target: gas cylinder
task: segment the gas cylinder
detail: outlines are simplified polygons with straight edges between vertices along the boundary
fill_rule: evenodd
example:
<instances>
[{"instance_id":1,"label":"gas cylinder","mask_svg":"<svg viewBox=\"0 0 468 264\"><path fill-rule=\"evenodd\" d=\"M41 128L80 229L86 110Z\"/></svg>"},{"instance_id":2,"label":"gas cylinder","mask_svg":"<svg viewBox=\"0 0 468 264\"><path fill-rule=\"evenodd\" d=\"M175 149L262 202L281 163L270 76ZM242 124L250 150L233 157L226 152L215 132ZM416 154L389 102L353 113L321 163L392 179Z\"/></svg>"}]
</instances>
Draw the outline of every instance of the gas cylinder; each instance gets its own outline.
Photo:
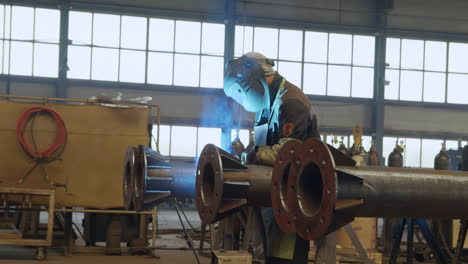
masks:
<instances>
[{"instance_id":1,"label":"gas cylinder","mask_svg":"<svg viewBox=\"0 0 468 264\"><path fill-rule=\"evenodd\" d=\"M376 152L374 143L372 143L370 148L368 152L368 165L371 166L379 166L379 155L377 151Z\"/></svg>"},{"instance_id":2,"label":"gas cylinder","mask_svg":"<svg viewBox=\"0 0 468 264\"><path fill-rule=\"evenodd\" d=\"M240 158L245 149L244 145L241 141L239 137L239 131L237 131L236 136L234 139L231 143L230 150L231 154L236 156Z\"/></svg>"},{"instance_id":3,"label":"gas cylinder","mask_svg":"<svg viewBox=\"0 0 468 264\"><path fill-rule=\"evenodd\" d=\"M388 166L391 167L403 167L403 156L402 154L403 150L402 146L398 145L398 141L393 151L389 154Z\"/></svg>"},{"instance_id":4,"label":"gas cylinder","mask_svg":"<svg viewBox=\"0 0 468 264\"><path fill-rule=\"evenodd\" d=\"M442 148L440 152L435 156L434 163L434 169L439 170L448 170L450 162L448 154L446 153L445 144L442 144Z\"/></svg>"}]
</instances>

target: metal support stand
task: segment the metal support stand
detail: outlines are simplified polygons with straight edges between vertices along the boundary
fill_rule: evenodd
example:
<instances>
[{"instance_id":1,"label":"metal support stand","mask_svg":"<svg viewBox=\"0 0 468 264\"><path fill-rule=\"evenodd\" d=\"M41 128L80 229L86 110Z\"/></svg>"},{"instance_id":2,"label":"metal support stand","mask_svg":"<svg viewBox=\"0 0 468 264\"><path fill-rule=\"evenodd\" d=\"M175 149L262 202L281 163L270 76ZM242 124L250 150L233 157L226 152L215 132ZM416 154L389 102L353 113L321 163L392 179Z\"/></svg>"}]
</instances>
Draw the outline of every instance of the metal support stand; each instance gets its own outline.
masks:
<instances>
[{"instance_id":1,"label":"metal support stand","mask_svg":"<svg viewBox=\"0 0 468 264\"><path fill-rule=\"evenodd\" d=\"M460 227L455 254L453 259L452 260L452 264L458 264L460 263L460 259L462 254L463 248L465 241L468 228L468 220L461 220L460 223Z\"/></svg>"},{"instance_id":2,"label":"metal support stand","mask_svg":"<svg viewBox=\"0 0 468 264\"><path fill-rule=\"evenodd\" d=\"M65 243L64 254L66 256L71 256L71 248L73 237L72 217L72 213L71 212L68 212L64 213L64 245Z\"/></svg>"},{"instance_id":3,"label":"metal support stand","mask_svg":"<svg viewBox=\"0 0 468 264\"><path fill-rule=\"evenodd\" d=\"M414 233L414 224L417 224L421 233L426 241L429 247L432 251L438 263L443 264L448 264L449 262L447 257L442 250L440 246L434 237L429 227L424 219L401 219L400 224L393 225L393 241L392 252L390 258L390 264L396 264L396 262L400 252L401 242L405 226L407 226L407 253L406 264L412 264L414 255L414 245L413 241Z\"/></svg>"}]
</instances>

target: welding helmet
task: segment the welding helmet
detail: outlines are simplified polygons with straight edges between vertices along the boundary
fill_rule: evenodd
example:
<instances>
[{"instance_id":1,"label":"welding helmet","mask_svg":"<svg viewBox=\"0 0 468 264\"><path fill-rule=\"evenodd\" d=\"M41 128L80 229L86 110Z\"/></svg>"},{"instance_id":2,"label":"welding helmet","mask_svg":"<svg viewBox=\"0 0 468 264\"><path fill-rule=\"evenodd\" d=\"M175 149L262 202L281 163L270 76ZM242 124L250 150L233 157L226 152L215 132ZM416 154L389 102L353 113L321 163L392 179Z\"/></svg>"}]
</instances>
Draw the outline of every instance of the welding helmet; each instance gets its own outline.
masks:
<instances>
[{"instance_id":1,"label":"welding helmet","mask_svg":"<svg viewBox=\"0 0 468 264\"><path fill-rule=\"evenodd\" d=\"M270 75L276 73L272 69L275 63L271 60L258 53L251 52L237 59L233 59L226 64L224 79L224 91L227 96L232 98L237 102L243 106L246 111L253 112L258 112L269 107L270 99L268 86L265 75Z\"/></svg>"}]
</instances>

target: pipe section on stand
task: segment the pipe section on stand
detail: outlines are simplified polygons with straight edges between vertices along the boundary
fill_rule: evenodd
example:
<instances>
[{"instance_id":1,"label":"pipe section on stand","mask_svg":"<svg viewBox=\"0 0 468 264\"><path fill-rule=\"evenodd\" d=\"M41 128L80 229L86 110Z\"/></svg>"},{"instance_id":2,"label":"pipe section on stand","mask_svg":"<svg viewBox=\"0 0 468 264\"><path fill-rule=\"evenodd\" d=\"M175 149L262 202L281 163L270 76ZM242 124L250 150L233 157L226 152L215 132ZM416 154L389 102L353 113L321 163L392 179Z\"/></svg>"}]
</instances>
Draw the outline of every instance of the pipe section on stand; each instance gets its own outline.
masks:
<instances>
[{"instance_id":1,"label":"pipe section on stand","mask_svg":"<svg viewBox=\"0 0 468 264\"><path fill-rule=\"evenodd\" d=\"M294 153L286 149L280 149L280 155L289 155L291 167L287 170L290 174L285 174L285 168L277 163L274 168L274 174L283 175L281 180L274 182L279 188L287 191L281 197L281 192L272 191L272 200L278 199L283 202L288 209L288 213L280 216L276 215L278 224L283 231L298 234L303 238L308 240L317 239L352 221L356 217L397 217L420 218L468 218L468 172L447 171L424 169L414 169L371 167L342 166L332 154L335 150L318 139L312 138L295 147ZM275 212L283 210L282 203L273 203L273 208ZM289 222L294 224L296 228L284 224Z\"/></svg>"},{"instance_id":2,"label":"pipe section on stand","mask_svg":"<svg viewBox=\"0 0 468 264\"><path fill-rule=\"evenodd\" d=\"M125 205L139 211L143 209L149 208L162 202L167 196L186 197L193 198L195 194L195 166L193 163L179 162L174 162L170 163L166 157L148 147L140 144L138 147L129 147L126 154L124 174L124 189Z\"/></svg>"}]
</instances>

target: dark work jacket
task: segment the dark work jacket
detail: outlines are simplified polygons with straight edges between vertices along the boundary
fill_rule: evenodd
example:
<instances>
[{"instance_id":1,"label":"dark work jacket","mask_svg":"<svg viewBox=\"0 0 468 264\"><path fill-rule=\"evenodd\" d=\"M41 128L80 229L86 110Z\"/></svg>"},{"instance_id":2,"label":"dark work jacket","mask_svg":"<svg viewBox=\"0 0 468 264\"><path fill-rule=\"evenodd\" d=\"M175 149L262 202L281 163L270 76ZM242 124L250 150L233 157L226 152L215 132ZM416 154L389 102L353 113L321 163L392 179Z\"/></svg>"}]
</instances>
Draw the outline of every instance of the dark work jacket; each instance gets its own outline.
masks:
<instances>
[{"instance_id":1,"label":"dark work jacket","mask_svg":"<svg viewBox=\"0 0 468 264\"><path fill-rule=\"evenodd\" d=\"M270 108L257 113L256 117L255 132L255 143L260 146L265 145L270 146L278 144L279 140L286 137L296 139L302 141L310 137L315 137L320 138L320 136L317 124L317 119L315 115L312 111L311 103L307 96L295 85L285 80L283 88L281 85L284 78L277 73L270 87Z\"/></svg>"}]
</instances>

